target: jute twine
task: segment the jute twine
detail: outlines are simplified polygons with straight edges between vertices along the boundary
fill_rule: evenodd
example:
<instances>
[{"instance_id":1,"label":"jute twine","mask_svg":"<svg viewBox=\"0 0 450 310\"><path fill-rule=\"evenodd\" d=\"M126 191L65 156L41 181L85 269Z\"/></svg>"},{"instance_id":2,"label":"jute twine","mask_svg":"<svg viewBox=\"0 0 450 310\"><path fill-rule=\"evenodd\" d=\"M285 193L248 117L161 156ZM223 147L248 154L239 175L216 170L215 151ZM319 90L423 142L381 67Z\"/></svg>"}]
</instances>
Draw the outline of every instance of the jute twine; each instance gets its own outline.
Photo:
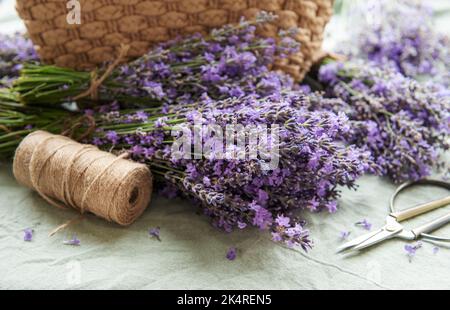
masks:
<instances>
[{"instance_id":1,"label":"jute twine","mask_svg":"<svg viewBox=\"0 0 450 310\"><path fill-rule=\"evenodd\" d=\"M95 70L91 72L91 81L89 89L75 97L72 99L77 100L90 96L93 101L98 100L98 89L107 78L112 74L114 70L119 64L125 60L128 52L131 46L125 44L121 44L117 58L107 67L105 71L99 79Z\"/></svg>"},{"instance_id":2,"label":"jute twine","mask_svg":"<svg viewBox=\"0 0 450 310\"><path fill-rule=\"evenodd\" d=\"M82 213L89 212L107 220L125 226L131 224L143 213L150 201L152 189L152 178L150 170L144 165L133 162L106 152L101 151L94 146L80 144L66 137L52 134L42 131L36 131L25 138L16 150L13 166L13 172L18 182L38 192L47 202L56 207L63 208L71 207ZM69 222L61 226L69 226Z\"/></svg>"}]
</instances>

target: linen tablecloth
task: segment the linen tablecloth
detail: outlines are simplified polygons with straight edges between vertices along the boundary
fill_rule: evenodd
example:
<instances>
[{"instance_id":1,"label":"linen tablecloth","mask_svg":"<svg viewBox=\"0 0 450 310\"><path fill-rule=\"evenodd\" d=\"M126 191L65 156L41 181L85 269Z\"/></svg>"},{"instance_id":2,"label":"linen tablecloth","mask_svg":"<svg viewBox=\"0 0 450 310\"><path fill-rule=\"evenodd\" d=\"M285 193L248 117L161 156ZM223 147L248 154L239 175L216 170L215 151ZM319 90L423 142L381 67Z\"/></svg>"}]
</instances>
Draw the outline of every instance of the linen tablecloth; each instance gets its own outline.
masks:
<instances>
[{"instance_id":1,"label":"linen tablecloth","mask_svg":"<svg viewBox=\"0 0 450 310\"><path fill-rule=\"evenodd\" d=\"M255 229L225 234L213 228L205 217L196 214L196 208L182 200L167 200L157 196L142 217L129 228L122 228L91 216L82 222L52 237L47 236L50 231L62 223L77 216L74 211L60 210L50 206L31 191L18 185L12 176L10 164L0 164L0 289L23 288L146 289L399 289L450 288L450 247L441 246L438 252L434 254L434 245L425 242L410 263L404 248L405 242L397 240L388 241L358 255L345 258L334 253L340 242L340 231L351 231L351 237L363 234L365 230L353 224L365 218L376 228L383 224L388 211L388 200L396 187L386 180L371 176L364 177L359 182L360 187L358 192L343 190L343 197L340 201L340 211L336 214L304 214L315 243L313 249L308 253L283 247L270 241L270 236ZM399 200L400 208L442 197L446 194L445 190L430 188L416 188L406 193ZM239 252L235 261L229 261L224 257L230 246L236 246ZM161 227L161 242L148 236L148 228ZM411 223L409 227L449 211L448 207ZM75 233L82 244L77 247L63 244L64 239L70 238ZM35 232L32 243L23 241L23 231L31 227ZM450 226L441 229L438 234L450 236Z\"/></svg>"}]
</instances>

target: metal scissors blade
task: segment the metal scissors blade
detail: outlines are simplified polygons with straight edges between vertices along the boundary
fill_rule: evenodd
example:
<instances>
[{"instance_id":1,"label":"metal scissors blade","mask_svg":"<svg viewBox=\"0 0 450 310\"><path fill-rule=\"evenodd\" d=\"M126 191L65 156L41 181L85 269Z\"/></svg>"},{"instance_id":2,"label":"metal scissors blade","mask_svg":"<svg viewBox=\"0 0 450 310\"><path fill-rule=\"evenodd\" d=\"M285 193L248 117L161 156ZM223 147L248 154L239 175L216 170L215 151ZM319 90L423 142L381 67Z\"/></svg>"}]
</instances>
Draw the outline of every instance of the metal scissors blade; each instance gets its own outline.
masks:
<instances>
[{"instance_id":1,"label":"metal scissors blade","mask_svg":"<svg viewBox=\"0 0 450 310\"><path fill-rule=\"evenodd\" d=\"M379 230L365 234L350 241L345 243L339 247L338 246L337 253L340 253L355 247L356 246L371 238L379 233L380 233L384 230L383 229L379 229Z\"/></svg>"},{"instance_id":2,"label":"metal scissors blade","mask_svg":"<svg viewBox=\"0 0 450 310\"><path fill-rule=\"evenodd\" d=\"M357 251L371 246L379 243L385 240L390 239L394 237L400 233L403 229L402 228L398 228L398 229L392 231L384 229L379 233L370 238L363 242L353 248L352 249L352 250Z\"/></svg>"},{"instance_id":3,"label":"metal scissors blade","mask_svg":"<svg viewBox=\"0 0 450 310\"><path fill-rule=\"evenodd\" d=\"M386 225L380 229L375 231L371 233L366 234L351 241L346 243L338 248L338 253L348 250L357 251L393 237L399 234L403 231L403 227L398 223L394 217L388 216L386 219Z\"/></svg>"}]
</instances>

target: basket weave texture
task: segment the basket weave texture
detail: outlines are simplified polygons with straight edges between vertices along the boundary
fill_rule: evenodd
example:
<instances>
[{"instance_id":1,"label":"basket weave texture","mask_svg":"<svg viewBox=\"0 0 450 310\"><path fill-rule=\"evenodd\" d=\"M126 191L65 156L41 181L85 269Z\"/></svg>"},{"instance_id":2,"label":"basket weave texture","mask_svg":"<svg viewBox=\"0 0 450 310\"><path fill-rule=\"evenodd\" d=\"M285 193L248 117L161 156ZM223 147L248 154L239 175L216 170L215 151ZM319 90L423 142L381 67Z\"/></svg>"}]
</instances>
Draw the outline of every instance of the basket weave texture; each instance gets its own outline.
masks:
<instances>
[{"instance_id":1,"label":"basket weave texture","mask_svg":"<svg viewBox=\"0 0 450 310\"><path fill-rule=\"evenodd\" d=\"M226 24L238 22L242 16L251 19L261 10L275 13L279 17L274 23L261 27L258 34L276 38L280 29L300 28L296 38L301 44L301 51L287 59L278 61L275 67L290 74L297 79L301 79L319 55L322 41L324 28L332 15L333 0L79 0L81 7L81 24L68 25L66 17L69 11L66 0L16 0L16 9L23 20L43 62L78 69L88 70L115 58L117 47L124 43L130 45L129 57L134 58L145 54L152 45L183 35L198 32L203 33Z\"/></svg>"}]
</instances>

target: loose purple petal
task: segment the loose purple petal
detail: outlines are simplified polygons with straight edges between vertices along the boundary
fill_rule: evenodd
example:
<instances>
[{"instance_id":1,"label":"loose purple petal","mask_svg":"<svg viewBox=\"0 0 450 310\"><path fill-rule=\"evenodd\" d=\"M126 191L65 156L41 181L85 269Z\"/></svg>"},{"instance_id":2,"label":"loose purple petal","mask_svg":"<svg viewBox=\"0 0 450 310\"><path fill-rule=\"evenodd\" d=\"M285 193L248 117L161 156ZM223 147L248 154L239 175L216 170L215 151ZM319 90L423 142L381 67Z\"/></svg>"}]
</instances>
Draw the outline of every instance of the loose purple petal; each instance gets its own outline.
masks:
<instances>
[{"instance_id":1,"label":"loose purple petal","mask_svg":"<svg viewBox=\"0 0 450 310\"><path fill-rule=\"evenodd\" d=\"M235 260L237 255L237 249L235 247L231 247L228 251L226 255L226 258L231 261Z\"/></svg>"},{"instance_id":2,"label":"loose purple petal","mask_svg":"<svg viewBox=\"0 0 450 310\"><path fill-rule=\"evenodd\" d=\"M415 244L408 244L404 246L404 250L405 250L410 262L412 262L412 259L415 257L417 250L421 248L423 243L419 242Z\"/></svg>"},{"instance_id":3,"label":"loose purple petal","mask_svg":"<svg viewBox=\"0 0 450 310\"><path fill-rule=\"evenodd\" d=\"M28 242L32 241L34 230L30 228L28 228L24 230L24 235L23 240Z\"/></svg>"},{"instance_id":4,"label":"loose purple petal","mask_svg":"<svg viewBox=\"0 0 450 310\"><path fill-rule=\"evenodd\" d=\"M148 232L150 236L156 239L161 242L160 235L160 227L157 227L149 229L149 232Z\"/></svg>"},{"instance_id":5,"label":"loose purple petal","mask_svg":"<svg viewBox=\"0 0 450 310\"><path fill-rule=\"evenodd\" d=\"M75 234L74 234L72 238L73 239L63 241L63 244L67 245L76 246L80 246L80 241Z\"/></svg>"},{"instance_id":6,"label":"loose purple petal","mask_svg":"<svg viewBox=\"0 0 450 310\"><path fill-rule=\"evenodd\" d=\"M356 224L354 225L359 226L365 229L366 230L370 231L372 229L372 225L371 223L366 220L368 219L365 219L361 221L356 223Z\"/></svg>"}]
</instances>

